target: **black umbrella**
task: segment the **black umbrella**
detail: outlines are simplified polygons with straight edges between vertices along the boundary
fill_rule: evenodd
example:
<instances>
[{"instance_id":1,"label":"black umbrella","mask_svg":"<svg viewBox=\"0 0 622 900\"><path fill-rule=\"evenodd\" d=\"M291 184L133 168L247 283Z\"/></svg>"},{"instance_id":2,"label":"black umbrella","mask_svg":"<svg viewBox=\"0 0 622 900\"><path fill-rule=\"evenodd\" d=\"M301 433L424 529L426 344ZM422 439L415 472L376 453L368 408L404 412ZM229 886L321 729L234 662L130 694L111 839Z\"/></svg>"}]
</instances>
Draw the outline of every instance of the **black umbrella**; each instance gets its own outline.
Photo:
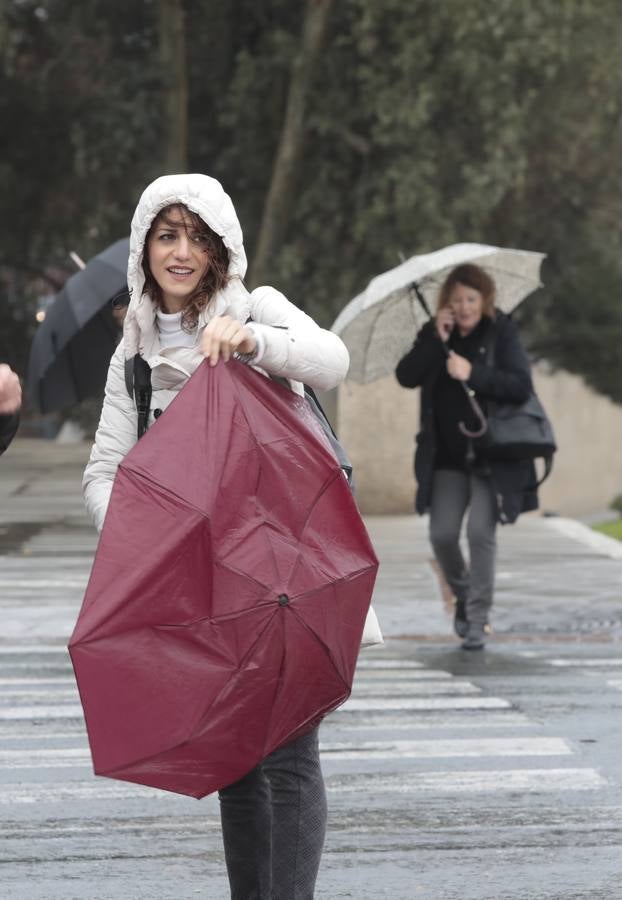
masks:
<instances>
[{"instance_id":1,"label":"black umbrella","mask_svg":"<svg viewBox=\"0 0 622 900\"><path fill-rule=\"evenodd\" d=\"M28 379L29 394L44 413L69 407L82 400L102 393L111 356L117 343L119 331L112 314L110 300L126 288L129 239L125 238L114 243L89 261L85 268L70 277L47 309L45 319L35 334L30 353Z\"/></svg>"}]
</instances>

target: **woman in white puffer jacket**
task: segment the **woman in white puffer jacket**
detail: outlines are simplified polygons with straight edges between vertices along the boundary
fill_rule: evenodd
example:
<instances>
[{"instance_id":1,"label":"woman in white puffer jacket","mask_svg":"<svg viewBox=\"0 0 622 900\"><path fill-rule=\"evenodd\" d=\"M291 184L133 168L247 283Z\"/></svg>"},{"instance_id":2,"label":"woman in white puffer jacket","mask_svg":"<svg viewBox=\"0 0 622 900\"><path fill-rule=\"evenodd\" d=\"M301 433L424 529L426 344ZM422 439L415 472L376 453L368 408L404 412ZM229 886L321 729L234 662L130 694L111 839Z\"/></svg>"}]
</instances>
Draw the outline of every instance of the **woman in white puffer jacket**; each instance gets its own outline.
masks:
<instances>
[{"instance_id":1,"label":"woman in white puffer jacket","mask_svg":"<svg viewBox=\"0 0 622 900\"><path fill-rule=\"evenodd\" d=\"M266 373L288 379L292 390L303 394L303 382L323 391L334 387L345 378L349 362L347 350L337 335L324 330L271 286L248 292L242 282L246 267L241 228L231 200L216 180L202 174L162 176L145 189L132 220L128 277L131 299L124 327L124 337L111 360L101 418L83 481L85 502L98 530L102 528L117 466L137 441L137 411L126 387L125 362L138 353L149 363L153 393L149 421L168 405L205 357L212 364L235 355ZM317 729L276 751L240 781L219 792L226 860L233 900L280 898L284 900L312 900L323 845L326 819L326 798L320 766Z\"/></svg>"}]
</instances>

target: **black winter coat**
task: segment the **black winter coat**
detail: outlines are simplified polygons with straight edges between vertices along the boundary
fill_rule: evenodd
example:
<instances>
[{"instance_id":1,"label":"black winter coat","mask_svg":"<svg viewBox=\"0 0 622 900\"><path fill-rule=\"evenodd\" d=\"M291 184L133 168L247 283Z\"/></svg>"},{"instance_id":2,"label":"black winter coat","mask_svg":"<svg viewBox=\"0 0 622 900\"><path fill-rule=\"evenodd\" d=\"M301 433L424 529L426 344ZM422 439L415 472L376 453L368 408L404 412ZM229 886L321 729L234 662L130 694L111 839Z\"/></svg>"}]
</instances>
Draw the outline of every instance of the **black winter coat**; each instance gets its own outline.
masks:
<instances>
[{"instance_id":1,"label":"black winter coat","mask_svg":"<svg viewBox=\"0 0 622 900\"><path fill-rule=\"evenodd\" d=\"M0 415L0 455L6 450L16 433L19 422L19 413L10 414Z\"/></svg>"},{"instance_id":2,"label":"black winter coat","mask_svg":"<svg viewBox=\"0 0 622 900\"><path fill-rule=\"evenodd\" d=\"M397 380L402 386L412 388L421 386L420 429L417 435L414 468L418 488L415 505L418 513L423 514L430 506L437 440L435 420L435 386L446 365L447 358L443 344L437 333L434 320L421 327L411 350L402 358L396 369ZM519 339L515 325L507 315L497 312L495 320L484 320L487 326L480 330L482 337L481 345L474 347L469 359L472 365L472 373L468 383L485 413L487 399L520 403L527 399L532 390L529 361ZM488 465L497 502L498 521L512 524L521 513L538 508L534 462L526 460L514 462L492 462ZM495 330L494 366L486 364L486 339L491 328Z\"/></svg>"}]
</instances>

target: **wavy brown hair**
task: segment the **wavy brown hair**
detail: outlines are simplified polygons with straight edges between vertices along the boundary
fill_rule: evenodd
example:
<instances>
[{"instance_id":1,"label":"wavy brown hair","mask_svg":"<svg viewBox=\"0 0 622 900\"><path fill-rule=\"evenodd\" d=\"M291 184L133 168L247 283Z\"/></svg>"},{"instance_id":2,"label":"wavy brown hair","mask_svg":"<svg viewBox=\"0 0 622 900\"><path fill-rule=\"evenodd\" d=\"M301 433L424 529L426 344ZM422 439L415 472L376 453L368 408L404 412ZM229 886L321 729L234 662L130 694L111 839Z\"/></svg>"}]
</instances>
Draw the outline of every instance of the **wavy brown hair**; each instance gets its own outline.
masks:
<instances>
[{"instance_id":1,"label":"wavy brown hair","mask_svg":"<svg viewBox=\"0 0 622 900\"><path fill-rule=\"evenodd\" d=\"M449 304L452 290L456 284L461 284L476 290L482 295L483 303L482 314L494 320L495 314L495 302L496 290L494 281L483 269L474 264L463 264L453 269L446 278L440 290L437 309L441 309Z\"/></svg>"},{"instance_id":2,"label":"wavy brown hair","mask_svg":"<svg viewBox=\"0 0 622 900\"><path fill-rule=\"evenodd\" d=\"M172 212L177 212L181 215L186 232L195 232L199 234L204 252L208 255L209 264L205 274L196 289L188 298L182 313L181 327L187 332L192 332L198 323L199 316L216 294L226 286L230 279L229 270L229 254L221 237L208 226L199 215L188 209L184 204L179 203L170 205L161 210L154 219L145 239L142 265L145 278L145 286L144 290L160 309L164 310L162 290L151 272L148 257L148 243L155 229L163 223L171 227L179 227L179 222L171 217Z\"/></svg>"}]
</instances>

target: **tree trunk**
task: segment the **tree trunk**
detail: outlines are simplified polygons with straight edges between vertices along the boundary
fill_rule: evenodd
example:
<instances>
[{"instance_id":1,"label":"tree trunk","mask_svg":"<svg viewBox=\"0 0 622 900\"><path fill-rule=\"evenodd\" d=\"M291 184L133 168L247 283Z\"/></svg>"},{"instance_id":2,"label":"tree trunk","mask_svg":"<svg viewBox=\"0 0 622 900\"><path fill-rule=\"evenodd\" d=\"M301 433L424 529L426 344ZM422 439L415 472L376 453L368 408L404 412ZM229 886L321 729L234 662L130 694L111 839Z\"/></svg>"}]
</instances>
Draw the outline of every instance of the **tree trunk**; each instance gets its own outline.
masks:
<instances>
[{"instance_id":1,"label":"tree trunk","mask_svg":"<svg viewBox=\"0 0 622 900\"><path fill-rule=\"evenodd\" d=\"M159 0L159 50L163 89L163 167L166 174L185 172L187 168L187 118L188 96L185 33L185 20L182 0Z\"/></svg>"},{"instance_id":2,"label":"tree trunk","mask_svg":"<svg viewBox=\"0 0 622 900\"><path fill-rule=\"evenodd\" d=\"M255 252L248 279L251 287L261 284L269 274L271 259L284 238L289 223L294 186L304 138L306 109L309 89L320 52L333 0L307 0L307 4L299 51L292 64L291 79L280 138L273 165L270 184L265 203Z\"/></svg>"}]
</instances>

